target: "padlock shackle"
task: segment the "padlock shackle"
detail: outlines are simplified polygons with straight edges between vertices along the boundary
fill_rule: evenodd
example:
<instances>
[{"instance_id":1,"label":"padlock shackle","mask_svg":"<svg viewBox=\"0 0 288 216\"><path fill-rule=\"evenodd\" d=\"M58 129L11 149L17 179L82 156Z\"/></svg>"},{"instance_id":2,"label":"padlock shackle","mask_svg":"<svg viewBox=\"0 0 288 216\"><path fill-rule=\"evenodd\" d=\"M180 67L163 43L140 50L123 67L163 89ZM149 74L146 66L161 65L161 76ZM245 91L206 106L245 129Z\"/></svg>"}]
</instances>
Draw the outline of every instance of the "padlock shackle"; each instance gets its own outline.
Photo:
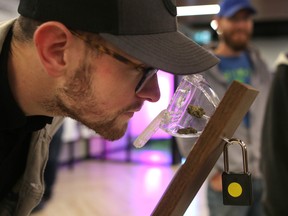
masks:
<instances>
[{"instance_id":1,"label":"padlock shackle","mask_svg":"<svg viewBox=\"0 0 288 216\"><path fill-rule=\"evenodd\" d=\"M242 152L243 167L244 173L248 173L249 172L248 169L247 151L247 147L245 143L242 140L234 138L232 138L225 142L223 153L224 155L224 171L228 173L229 171L229 161L228 152L228 148L230 145L237 144L241 146Z\"/></svg>"}]
</instances>

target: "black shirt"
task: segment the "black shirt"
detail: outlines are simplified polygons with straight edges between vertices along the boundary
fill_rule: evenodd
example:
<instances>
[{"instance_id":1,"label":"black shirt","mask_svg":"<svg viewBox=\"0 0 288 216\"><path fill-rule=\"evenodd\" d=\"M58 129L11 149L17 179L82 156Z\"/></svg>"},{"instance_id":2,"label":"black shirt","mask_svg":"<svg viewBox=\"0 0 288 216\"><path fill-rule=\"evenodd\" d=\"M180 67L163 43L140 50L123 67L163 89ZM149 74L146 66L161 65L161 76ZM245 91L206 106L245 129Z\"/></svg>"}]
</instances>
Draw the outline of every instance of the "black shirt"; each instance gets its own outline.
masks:
<instances>
[{"instance_id":1,"label":"black shirt","mask_svg":"<svg viewBox=\"0 0 288 216\"><path fill-rule=\"evenodd\" d=\"M52 118L44 116L25 116L24 114L14 99L9 85L7 73L7 63L10 50L10 45L12 37L12 30L10 30L4 43L0 56L0 200L7 195L7 194L23 174L25 169L32 132L42 129L48 123L52 123Z\"/></svg>"}]
</instances>

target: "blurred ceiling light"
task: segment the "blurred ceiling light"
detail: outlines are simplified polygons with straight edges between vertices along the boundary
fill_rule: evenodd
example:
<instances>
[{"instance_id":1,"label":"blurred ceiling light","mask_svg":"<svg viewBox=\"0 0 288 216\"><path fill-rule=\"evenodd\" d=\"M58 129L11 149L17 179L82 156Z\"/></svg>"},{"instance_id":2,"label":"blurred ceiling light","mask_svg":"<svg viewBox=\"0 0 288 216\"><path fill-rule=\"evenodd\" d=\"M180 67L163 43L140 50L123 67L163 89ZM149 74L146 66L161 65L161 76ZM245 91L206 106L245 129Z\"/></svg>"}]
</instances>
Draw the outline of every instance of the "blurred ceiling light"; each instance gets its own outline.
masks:
<instances>
[{"instance_id":1,"label":"blurred ceiling light","mask_svg":"<svg viewBox=\"0 0 288 216\"><path fill-rule=\"evenodd\" d=\"M189 6L181 6L177 7L177 16L187 16L204 15L208 15L217 14L220 10L220 6L217 4L210 4L212 5L207 5Z\"/></svg>"}]
</instances>

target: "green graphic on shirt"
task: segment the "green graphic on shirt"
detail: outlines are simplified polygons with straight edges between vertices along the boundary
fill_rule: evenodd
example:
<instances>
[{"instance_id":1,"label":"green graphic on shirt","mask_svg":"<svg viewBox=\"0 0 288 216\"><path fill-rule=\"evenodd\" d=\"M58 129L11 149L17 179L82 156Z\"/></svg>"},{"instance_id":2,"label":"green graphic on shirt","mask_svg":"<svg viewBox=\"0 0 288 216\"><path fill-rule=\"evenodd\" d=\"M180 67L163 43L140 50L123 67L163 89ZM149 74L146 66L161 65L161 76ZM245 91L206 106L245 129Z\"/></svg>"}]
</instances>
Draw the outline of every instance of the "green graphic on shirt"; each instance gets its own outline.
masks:
<instances>
[{"instance_id":1,"label":"green graphic on shirt","mask_svg":"<svg viewBox=\"0 0 288 216\"><path fill-rule=\"evenodd\" d=\"M223 71L223 74L226 80L230 83L234 80L236 80L243 83L249 83L250 79L250 75L251 71L249 69L239 68L237 69L231 70L227 70Z\"/></svg>"}]
</instances>

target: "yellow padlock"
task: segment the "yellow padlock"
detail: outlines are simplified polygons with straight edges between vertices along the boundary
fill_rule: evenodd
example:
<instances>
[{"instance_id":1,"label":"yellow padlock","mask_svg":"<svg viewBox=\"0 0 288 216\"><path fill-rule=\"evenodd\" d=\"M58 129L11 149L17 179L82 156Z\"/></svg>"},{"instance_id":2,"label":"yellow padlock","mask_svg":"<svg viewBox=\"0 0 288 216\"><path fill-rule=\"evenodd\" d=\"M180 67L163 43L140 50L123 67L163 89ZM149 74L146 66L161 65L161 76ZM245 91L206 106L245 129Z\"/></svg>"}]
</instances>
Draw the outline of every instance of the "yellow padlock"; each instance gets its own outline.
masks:
<instances>
[{"instance_id":1,"label":"yellow padlock","mask_svg":"<svg viewBox=\"0 0 288 216\"><path fill-rule=\"evenodd\" d=\"M247 152L247 148L245 143L238 139L232 138L225 143L224 150L224 171L222 175L223 203L225 205L251 205L253 200L252 189L252 185L251 174L248 170ZM242 151L243 163L243 172L240 173L230 172L229 168L228 147L233 144L237 144L241 146Z\"/></svg>"}]
</instances>

